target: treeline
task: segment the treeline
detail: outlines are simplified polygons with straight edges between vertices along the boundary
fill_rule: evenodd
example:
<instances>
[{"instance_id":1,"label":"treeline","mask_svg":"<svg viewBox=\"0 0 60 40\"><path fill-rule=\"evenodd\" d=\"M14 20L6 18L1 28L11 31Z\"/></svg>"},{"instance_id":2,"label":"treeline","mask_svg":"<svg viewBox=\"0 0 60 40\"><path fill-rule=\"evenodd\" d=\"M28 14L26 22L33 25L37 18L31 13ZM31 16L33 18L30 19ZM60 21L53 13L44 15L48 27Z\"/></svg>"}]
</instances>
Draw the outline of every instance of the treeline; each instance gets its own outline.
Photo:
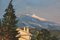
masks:
<instances>
[{"instance_id":1,"label":"treeline","mask_svg":"<svg viewBox=\"0 0 60 40\"><path fill-rule=\"evenodd\" d=\"M35 30L32 34L32 36L31 40L59 40L59 38L57 38L57 36L51 34L49 31L45 29L42 29L37 31Z\"/></svg>"}]
</instances>

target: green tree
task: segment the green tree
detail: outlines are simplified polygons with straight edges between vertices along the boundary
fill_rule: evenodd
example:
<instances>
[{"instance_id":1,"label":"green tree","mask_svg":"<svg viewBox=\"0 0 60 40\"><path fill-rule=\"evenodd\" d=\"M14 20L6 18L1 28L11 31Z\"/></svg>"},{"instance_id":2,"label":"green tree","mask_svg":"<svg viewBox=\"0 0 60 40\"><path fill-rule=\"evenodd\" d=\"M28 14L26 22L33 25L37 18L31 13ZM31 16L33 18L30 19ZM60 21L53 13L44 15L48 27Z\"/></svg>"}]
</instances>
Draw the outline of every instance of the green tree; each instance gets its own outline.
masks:
<instances>
[{"instance_id":1,"label":"green tree","mask_svg":"<svg viewBox=\"0 0 60 40\"><path fill-rule=\"evenodd\" d=\"M45 29L41 29L43 30L40 30L38 35L37 36L37 40L49 40L50 34L51 33L47 30Z\"/></svg>"},{"instance_id":2,"label":"green tree","mask_svg":"<svg viewBox=\"0 0 60 40\"><path fill-rule=\"evenodd\" d=\"M16 30L17 26L16 27L17 22L16 17L14 13L15 12L13 8L12 1L13 0L11 0L9 4L7 9L5 11L7 12L2 16L4 17L3 20L3 32L5 35L4 36L5 40L17 40L17 38L15 37L17 34Z\"/></svg>"},{"instance_id":3,"label":"green tree","mask_svg":"<svg viewBox=\"0 0 60 40\"><path fill-rule=\"evenodd\" d=\"M59 40L56 36L52 35L54 36L50 37L50 40Z\"/></svg>"},{"instance_id":4,"label":"green tree","mask_svg":"<svg viewBox=\"0 0 60 40\"><path fill-rule=\"evenodd\" d=\"M34 30L35 31L32 30L31 34L32 32L31 40L37 40L37 36L39 32L40 31Z\"/></svg>"}]
</instances>

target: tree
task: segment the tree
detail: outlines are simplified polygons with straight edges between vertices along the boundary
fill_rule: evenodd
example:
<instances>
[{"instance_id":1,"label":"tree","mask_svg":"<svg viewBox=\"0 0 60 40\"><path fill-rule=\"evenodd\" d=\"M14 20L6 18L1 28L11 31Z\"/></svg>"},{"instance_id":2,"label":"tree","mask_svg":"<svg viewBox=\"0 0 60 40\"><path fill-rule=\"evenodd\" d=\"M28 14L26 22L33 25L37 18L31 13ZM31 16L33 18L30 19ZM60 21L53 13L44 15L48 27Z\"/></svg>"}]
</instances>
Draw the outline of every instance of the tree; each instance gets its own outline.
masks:
<instances>
[{"instance_id":1,"label":"tree","mask_svg":"<svg viewBox=\"0 0 60 40\"><path fill-rule=\"evenodd\" d=\"M38 35L37 36L37 40L49 40L50 34L51 33L47 30L45 29L41 29L43 30L40 30Z\"/></svg>"},{"instance_id":2,"label":"tree","mask_svg":"<svg viewBox=\"0 0 60 40\"><path fill-rule=\"evenodd\" d=\"M52 35L54 36L50 37L50 40L59 40L56 36Z\"/></svg>"},{"instance_id":3,"label":"tree","mask_svg":"<svg viewBox=\"0 0 60 40\"><path fill-rule=\"evenodd\" d=\"M13 0L11 0L9 4L7 9L5 11L6 13L2 16L4 17L3 20L3 31L5 35L4 34L4 39L7 40L17 40L17 38L15 37L17 33L16 31L17 25L16 27L17 22L16 17L14 13L15 12L13 8L12 1Z\"/></svg>"},{"instance_id":4,"label":"tree","mask_svg":"<svg viewBox=\"0 0 60 40\"><path fill-rule=\"evenodd\" d=\"M31 40L37 40L37 36L39 33L39 31L35 30L33 31L34 30L32 30L31 34L32 32Z\"/></svg>"}]
</instances>

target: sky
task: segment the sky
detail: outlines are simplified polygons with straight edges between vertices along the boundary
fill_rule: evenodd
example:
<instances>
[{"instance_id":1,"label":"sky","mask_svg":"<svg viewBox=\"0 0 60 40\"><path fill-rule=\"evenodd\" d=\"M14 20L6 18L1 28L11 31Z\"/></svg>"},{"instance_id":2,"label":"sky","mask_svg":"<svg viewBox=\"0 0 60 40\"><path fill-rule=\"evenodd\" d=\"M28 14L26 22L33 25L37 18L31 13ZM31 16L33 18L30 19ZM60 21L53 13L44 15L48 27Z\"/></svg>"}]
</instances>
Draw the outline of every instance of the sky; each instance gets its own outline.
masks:
<instances>
[{"instance_id":1,"label":"sky","mask_svg":"<svg viewBox=\"0 0 60 40\"><path fill-rule=\"evenodd\" d=\"M50 21L55 22L59 24L60 24L60 0L13 0L13 3L12 3L14 6L15 11L16 15L16 16L20 17L21 14L34 14L40 17L45 18ZM11 0L0 0L0 17L1 19L4 14L5 12L6 7L7 8L10 1Z\"/></svg>"}]
</instances>

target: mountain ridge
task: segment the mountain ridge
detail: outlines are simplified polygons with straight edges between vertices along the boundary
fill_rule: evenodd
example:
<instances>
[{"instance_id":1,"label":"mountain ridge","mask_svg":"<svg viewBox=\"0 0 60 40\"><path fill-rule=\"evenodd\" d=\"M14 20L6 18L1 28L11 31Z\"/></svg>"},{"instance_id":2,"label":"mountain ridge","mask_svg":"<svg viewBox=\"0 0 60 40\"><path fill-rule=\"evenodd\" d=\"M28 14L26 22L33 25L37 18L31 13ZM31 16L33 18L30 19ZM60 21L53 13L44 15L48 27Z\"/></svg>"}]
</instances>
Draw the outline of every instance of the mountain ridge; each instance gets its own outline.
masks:
<instances>
[{"instance_id":1,"label":"mountain ridge","mask_svg":"<svg viewBox=\"0 0 60 40\"><path fill-rule=\"evenodd\" d=\"M18 18L19 20L18 25L21 27L28 26L34 28L41 29L42 28L50 30L60 30L60 25L59 25L56 23L48 21L40 20L39 18L35 18L30 15L22 15Z\"/></svg>"}]
</instances>

